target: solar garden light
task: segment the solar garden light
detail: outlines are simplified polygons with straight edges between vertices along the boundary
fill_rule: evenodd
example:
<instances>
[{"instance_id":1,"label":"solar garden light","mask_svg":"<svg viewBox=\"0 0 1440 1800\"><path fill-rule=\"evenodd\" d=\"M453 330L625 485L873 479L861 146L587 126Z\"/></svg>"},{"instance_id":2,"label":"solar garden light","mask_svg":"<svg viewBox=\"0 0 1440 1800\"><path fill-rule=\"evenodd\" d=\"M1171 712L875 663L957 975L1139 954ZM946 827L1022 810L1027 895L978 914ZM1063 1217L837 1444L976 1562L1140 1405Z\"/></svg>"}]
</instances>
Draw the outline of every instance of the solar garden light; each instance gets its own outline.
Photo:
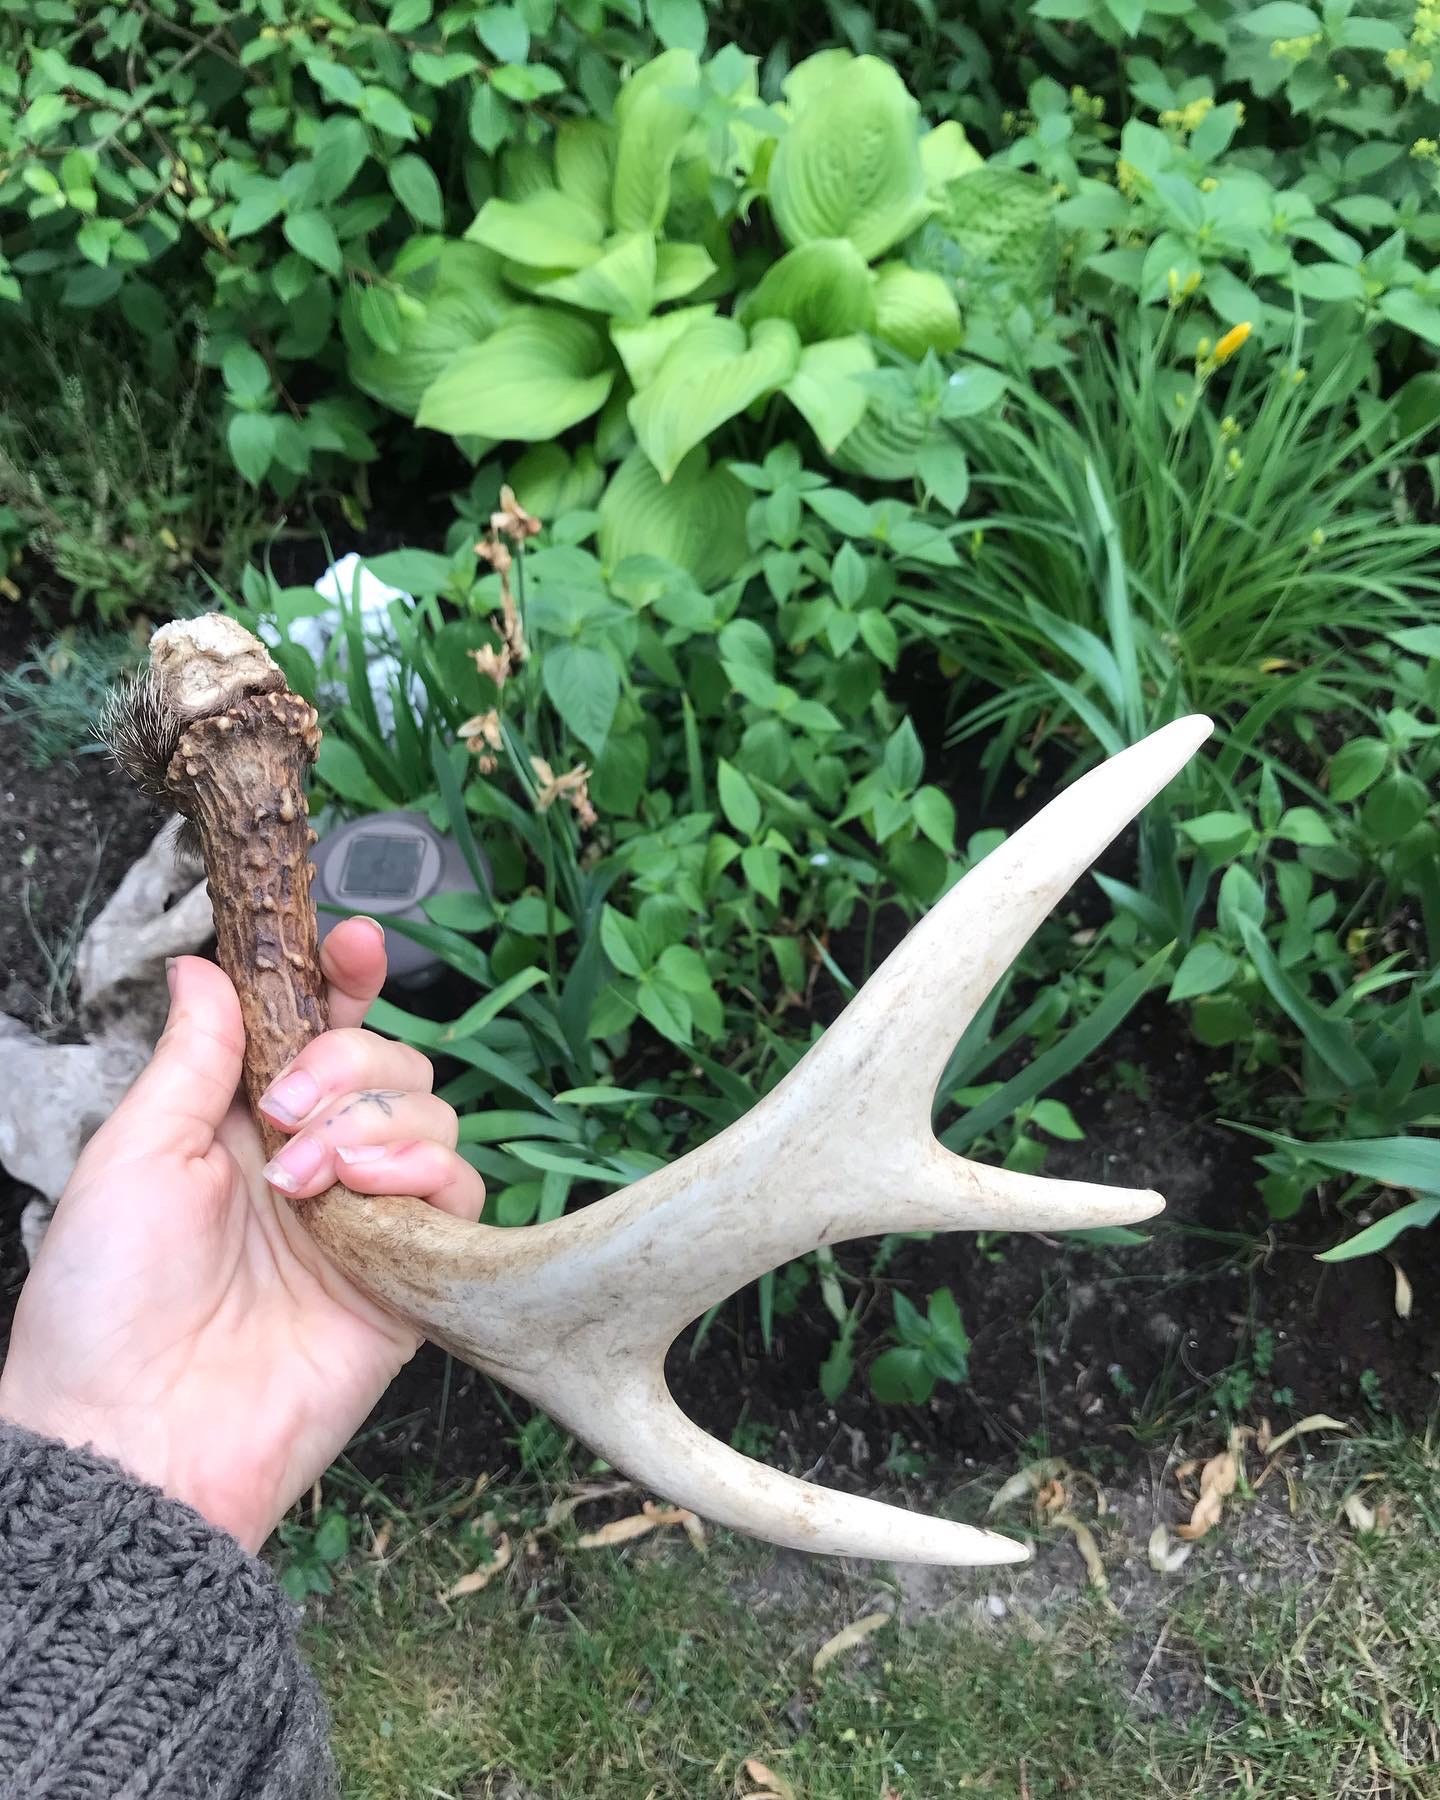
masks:
<instances>
[{"instance_id":1,"label":"solar garden light","mask_svg":"<svg viewBox=\"0 0 1440 1800\"><path fill-rule=\"evenodd\" d=\"M1098 854L1182 768L1209 733L1210 721L1192 716L1168 726L1086 774L970 871L903 941L798 1065L752 1110L708 1142L601 1202L545 1224L511 1230L458 1221L412 1198L360 1197L339 1186L296 1205L297 1215L340 1269L370 1296L459 1357L524 1395L634 1479L713 1520L798 1549L901 1561L975 1566L1024 1560L1026 1547L990 1532L810 1485L748 1459L704 1432L679 1411L664 1382L663 1359L677 1332L713 1304L782 1263L820 1247L879 1232L956 1230L1059 1231L1134 1223L1162 1208L1159 1195L985 1167L945 1151L932 1134L933 1097L954 1044L1034 930ZM164 626L151 640L149 668L116 733L122 761L184 812L198 832L214 908L219 960L238 992L247 1034L244 1082L252 1104L325 1023L303 778L320 740L315 710L292 692L264 647L232 619L216 615ZM268 1155L281 1141L256 1111Z\"/></svg>"},{"instance_id":2,"label":"solar garden light","mask_svg":"<svg viewBox=\"0 0 1440 1800\"><path fill-rule=\"evenodd\" d=\"M359 912L375 917L385 933L389 978L403 986L422 986L445 967L439 954L393 927L393 921L427 923L424 902L442 893L475 892L475 883L456 840L436 830L421 812L385 811L354 820L321 837L315 846L312 897L319 911L318 934L321 943L343 916Z\"/></svg>"}]
</instances>

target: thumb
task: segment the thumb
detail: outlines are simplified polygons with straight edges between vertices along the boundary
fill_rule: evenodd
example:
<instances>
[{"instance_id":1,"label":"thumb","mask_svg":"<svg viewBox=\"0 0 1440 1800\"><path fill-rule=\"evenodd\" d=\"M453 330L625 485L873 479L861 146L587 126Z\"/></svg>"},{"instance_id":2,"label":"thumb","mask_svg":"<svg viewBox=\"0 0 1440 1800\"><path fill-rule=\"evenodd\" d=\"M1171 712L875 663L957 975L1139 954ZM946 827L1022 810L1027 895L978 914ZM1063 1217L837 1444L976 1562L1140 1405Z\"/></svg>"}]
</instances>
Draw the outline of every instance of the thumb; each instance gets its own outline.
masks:
<instances>
[{"instance_id":1,"label":"thumb","mask_svg":"<svg viewBox=\"0 0 1440 1800\"><path fill-rule=\"evenodd\" d=\"M136 1133L150 1153L168 1151L199 1157L208 1152L215 1132L229 1110L241 1078L245 1039L239 1003L230 980L218 966L198 957L180 957L169 966L171 1001L167 1024L151 1059L109 1122L116 1132Z\"/></svg>"}]
</instances>

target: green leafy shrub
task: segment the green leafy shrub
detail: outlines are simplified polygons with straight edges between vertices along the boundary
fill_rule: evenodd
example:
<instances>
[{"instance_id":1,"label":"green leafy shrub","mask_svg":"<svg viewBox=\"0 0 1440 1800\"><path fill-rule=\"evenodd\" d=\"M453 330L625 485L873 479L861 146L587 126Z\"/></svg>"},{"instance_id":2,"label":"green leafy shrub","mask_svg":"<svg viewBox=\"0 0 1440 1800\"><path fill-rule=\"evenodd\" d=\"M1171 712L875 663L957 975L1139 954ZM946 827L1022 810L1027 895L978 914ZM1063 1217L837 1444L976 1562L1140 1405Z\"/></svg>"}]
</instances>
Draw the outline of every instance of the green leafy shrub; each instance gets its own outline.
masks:
<instances>
[{"instance_id":1,"label":"green leafy shrub","mask_svg":"<svg viewBox=\"0 0 1440 1800\"><path fill-rule=\"evenodd\" d=\"M1412 338L1440 344L1440 287L1431 258L1440 239L1434 106L1440 95L1433 52L1440 30L1429 8L1378 0L1319 11L1291 2L1228 8L1083 0L1037 0L1028 10L1053 67L1029 84L1026 106L1011 115L1017 134L1002 160L1044 174L1063 194L1057 209L1076 299L1120 317L1131 306L1198 294L1222 328L1245 319L1270 342L1288 338L1295 295L1316 318L1333 306L1351 324L1390 327L1393 358L1403 366L1414 357ZM1070 88L1053 77L1069 70Z\"/></svg>"},{"instance_id":2,"label":"green leafy shrub","mask_svg":"<svg viewBox=\"0 0 1440 1800\"><path fill-rule=\"evenodd\" d=\"M487 193L491 157L504 143L530 141L559 103L609 109L621 61L643 57L653 41L633 8L596 3L561 12L551 0L497 6L469 0L436 11L428 0L393 0L376 14L297 8L272 0L190 8L172 0L139 9L51 0L8 7L0 21L0 205L13 220L0 261L0 301L28 319L119 315L154 368L170 363L175 329L192 311L202 317L230 399L229 448L245 479L291 488L303 474L373 459L369 406L350 387L341 352L345 325L388 346L413 305L403 285L380 272L415 232L440 233L468 192Z\"/></svg>"},{"instance_id":3,"label":"green leafy shrub","mask_svg":"<svg viewBox=\"0 0 1440 1800\"><path fill-rule=\"evenodd\" d=\"M0 201L17 219L0 262L0 304L31 320L67 312L121 317L157 371L171 363L176 323L199 316L225 387L227 448L246 481L292 490L300 478L374 460L374 399L456 436L473 455L491 441L545 442L614 400L601 443L623 455L627 423L667 482L690 450L739 412L781 391L833 450L864 412L872 338L910 357L959 342L953 285L898 256L899 246L981 162L953 122L922 135L915 102L886 63L833 50L792 70L780 105L760 104L753 61L729 48L704 64L700 9L663 15L661 55L631 7L457 4L435 14L428 0L394 0L380 18L298 13L274 0L247 0L185 21L175 5L97 13L61 1L4 15L8 75L0 92ZM479 207L463 241L445 235Z\"/></svg>"}]
</instances>

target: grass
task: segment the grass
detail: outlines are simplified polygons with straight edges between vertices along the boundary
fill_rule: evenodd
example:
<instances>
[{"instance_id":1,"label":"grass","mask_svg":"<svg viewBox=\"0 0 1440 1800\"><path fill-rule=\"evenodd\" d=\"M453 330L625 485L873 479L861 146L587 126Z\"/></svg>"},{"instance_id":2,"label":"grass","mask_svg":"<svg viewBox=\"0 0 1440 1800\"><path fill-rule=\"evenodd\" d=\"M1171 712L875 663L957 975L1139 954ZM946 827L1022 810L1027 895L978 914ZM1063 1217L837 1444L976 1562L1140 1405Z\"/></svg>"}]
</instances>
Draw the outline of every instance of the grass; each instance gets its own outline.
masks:
<instances>
[{"instance_id":1,"label":"grass","mask_svg":"<svg viewBox=\"0 0 1440 1800\"><path fill-rule=\"evenodd\" d=\"M750 1793L745 1760L758 1757L803 1800L929 1800L969 1792L1005 1800L1057 1797L1268 1795L1277 1800L1440 1796L1440 1461L1431 1445L1396 1438L1351 1445L1324 1465L1286 1456L1257 1494L1242 1493L1178 1575L1153 1574L1143 1546L1158 1513L1177 1515L1172 1490L1116 1496L1092 1523L1110 1578L1107 1595L1090 1588L1068 1533L1042 1529L1036 1561L1020 1572L904 1572L807 1560L721 1537L702 1559L675 1533L615 1552L544 1538L482 1593L453 1601L439 1598L477 1559L477 1517L399 1526L381 1555L351 1569L307 1629L308 1647L331 1701L347 1797L366 1800L679 1800ZM840 1627L881 1610L891 1621L814 1676L813 1654ZM1381 1510L1384 1534L1360 1535L1341 1511L1353 1491Z\"/></svg>"}]
</instances>

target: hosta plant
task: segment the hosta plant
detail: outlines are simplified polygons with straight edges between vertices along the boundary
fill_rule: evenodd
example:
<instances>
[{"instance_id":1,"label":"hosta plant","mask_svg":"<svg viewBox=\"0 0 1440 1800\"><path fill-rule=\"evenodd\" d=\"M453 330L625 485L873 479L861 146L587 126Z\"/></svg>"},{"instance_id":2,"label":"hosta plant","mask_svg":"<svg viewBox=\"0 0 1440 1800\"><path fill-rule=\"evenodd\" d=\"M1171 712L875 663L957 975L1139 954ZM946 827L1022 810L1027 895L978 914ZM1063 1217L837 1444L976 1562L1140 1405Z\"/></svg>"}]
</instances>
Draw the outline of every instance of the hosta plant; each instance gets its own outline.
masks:
<instances>
[{"instance_id":1,"label":"hosta plant","mask_svg":"<svg viewBox=\"0 0 1440 1800\"><path fill-rule=\"evenodd\" d=\"M793 68L774 107L760 103L754 61L728 49L704 64L688 49L671 49L636 71L618 92L612 119L563 122L548 152L517 148L502 159L498 187L460 242L415 240L390 269L397 310L388 347L359 327L350 334L354 378L373 395L475 449L492 442L545 444L592 419L597 457L622 464L607 516L634 514L633 500L670 487L674 511L695 515L699 540L714 540L713 517L734 506L733 492L709 477L707 447L730 423L779 397L808 424L826 455L879 479L915 473L919 439L901 456L860 429L868 408L885 415L897 367L958 348L962 329L954 278L941 267L914 267L901 251L932 220L930 261L944 265L932 238L959 209L955 195L985 167L953 122L927 131L899 75L880 59L827 50Z\"/></svg>"}]
</instances>

